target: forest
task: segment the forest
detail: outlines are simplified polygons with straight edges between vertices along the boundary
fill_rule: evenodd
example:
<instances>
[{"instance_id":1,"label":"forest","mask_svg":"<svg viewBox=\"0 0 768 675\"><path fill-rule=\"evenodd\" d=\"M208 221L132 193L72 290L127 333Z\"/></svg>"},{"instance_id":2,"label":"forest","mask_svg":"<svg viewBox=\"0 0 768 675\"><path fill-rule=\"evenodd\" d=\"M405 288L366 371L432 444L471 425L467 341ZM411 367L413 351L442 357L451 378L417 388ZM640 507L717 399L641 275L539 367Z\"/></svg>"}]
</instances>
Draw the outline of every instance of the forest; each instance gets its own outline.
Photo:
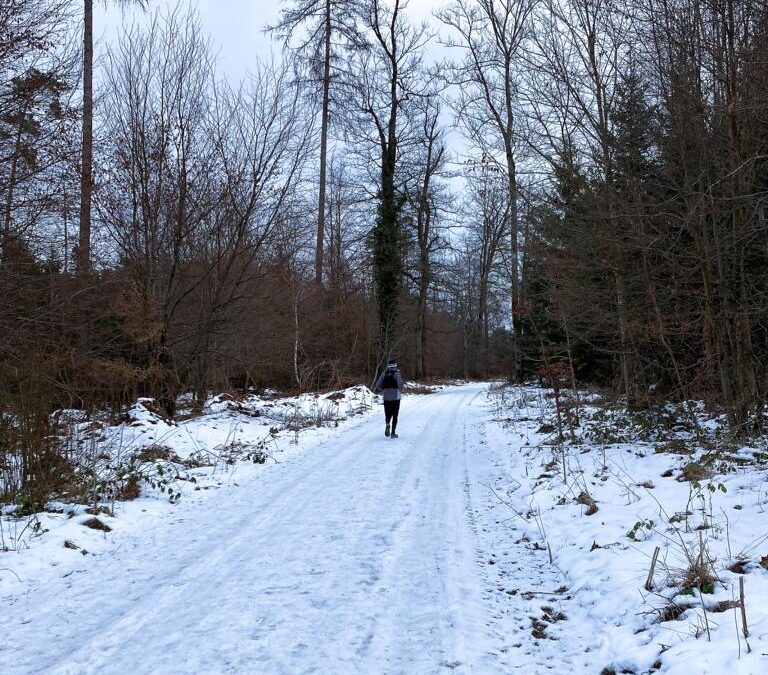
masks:
<instances>
[{"instance_id":1,"label":"forest","mask_svg":"<svg viewBox=\"0 0 768 675\"><path fill-rule=\"evenodd\" d=\"M290 0L266 36L254 29L254 40L274 39L284 52L238 83L217 76L214 46L187 2L168 10L140 0L147 20L130 25L94 59L93 1L27 0L0 3L0 448L27 457L25 477L55 461L40 449L53 410L114 408L151 396L172 418L179 395L191 392L200 405L210 393L275 387L288 391L316 391L370 381L386 360L396 355L406 376L556 380L566 387L598 386L638 411L663 401L700 402L725 414L733 435L761 433L768 382L768 222L768 6L758 0L454 0L436 7L430 23L415 22L402 0Z\"/></svg>"}]
</instances>

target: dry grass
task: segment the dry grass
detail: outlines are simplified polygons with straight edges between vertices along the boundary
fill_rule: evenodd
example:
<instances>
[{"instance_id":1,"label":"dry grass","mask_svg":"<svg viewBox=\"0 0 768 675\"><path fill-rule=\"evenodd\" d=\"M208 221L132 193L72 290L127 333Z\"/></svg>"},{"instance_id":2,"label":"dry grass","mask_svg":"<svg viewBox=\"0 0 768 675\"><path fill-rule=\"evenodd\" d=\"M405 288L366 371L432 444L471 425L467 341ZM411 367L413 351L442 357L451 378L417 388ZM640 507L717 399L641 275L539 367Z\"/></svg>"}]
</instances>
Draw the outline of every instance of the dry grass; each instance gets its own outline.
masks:
<instances>
[{"instance_id":1,"label":"dry grass","mask_svg":"<svg viewBox=\"0 0 768 675\"><path fill-rule=\"evenodd\" d=\"M710 469L703 465L697 462L690 462L683 467L679 476L678 475L678 480L682 482L699 482L708 478L711 477L712 473Z\"/></svg>"},{"instance_id":2,"label":"dry grass","mask_svg":"<svg viewBox=\"0 0 768 675\"><path fill-rule=\"evenodd\" d=\"M158 461L170 461L176 463L182 463L181 459L174 450L169 447L160 445L151 445L141 450L136 456L138 460L143 462Z\"/></svg>"},{"instance_id":3,"label":"dry grass","mask_svg":"<svg viewBox=\"0 0 768 675\"><path fill-rule=\"evenodd\" d=\"M98 518L93 517L81 523L85 526L91 529L97 530L105 532L109 532L113 529Z\"/></svg>"},{"instance_id":4,"label":"dry grass","mask_svg":"<svg viewBox=\"0 0 768 675\"><path fill-rule=\"evenodd\" d=\"M133 475L128 477L127 481L121 487L116 498L121 501L132 501L138 498L141 494L140 482L137 476Z\"/></svg>"},{"instance_id":5,"label":"dry grass","mask_svg":"<svg viewBox=\"0 0 768 675\"><path fill-rule=\"evenodd\" d=\"M593 515L598 512L598 507L596 502L592 496L586 490L582 490L577 496L575 502L583 505L587 507L585 511L585 515L589 516Z\"/></svg>"}]
</instances>

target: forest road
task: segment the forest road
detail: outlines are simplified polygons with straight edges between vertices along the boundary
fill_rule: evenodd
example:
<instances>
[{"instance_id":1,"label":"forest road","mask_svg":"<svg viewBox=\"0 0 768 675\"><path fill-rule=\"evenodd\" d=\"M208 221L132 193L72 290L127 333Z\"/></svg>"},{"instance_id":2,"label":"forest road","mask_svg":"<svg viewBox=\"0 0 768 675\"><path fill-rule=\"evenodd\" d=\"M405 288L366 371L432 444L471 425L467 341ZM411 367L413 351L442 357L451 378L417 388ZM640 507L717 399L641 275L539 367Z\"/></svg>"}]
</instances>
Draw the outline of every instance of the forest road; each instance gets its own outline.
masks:
<instances>
[{"instance_id":1,"label":"forest road","mask_svg":"<svg viewBox=\"0 0 768 675\"><path fill-rule=\"evenodd\" d=\"M145 546L119 549L94 561L82 573L69 575L54 587L39 587L4 613L6 647L1 653L4 673L48 672L61 674L216 673L503 673L493 602L489 602L488 568L478 538L476 495L485 503L488 489L483 482L490 462L478 449L478 433L488 413L483 394L488 385L470 384L403 399L398 439L385 438L383 416L379 411L310 449L275 465L251 468L206 503L210 508L186 508L146 534Z\"/></svg>"}]
</instances>

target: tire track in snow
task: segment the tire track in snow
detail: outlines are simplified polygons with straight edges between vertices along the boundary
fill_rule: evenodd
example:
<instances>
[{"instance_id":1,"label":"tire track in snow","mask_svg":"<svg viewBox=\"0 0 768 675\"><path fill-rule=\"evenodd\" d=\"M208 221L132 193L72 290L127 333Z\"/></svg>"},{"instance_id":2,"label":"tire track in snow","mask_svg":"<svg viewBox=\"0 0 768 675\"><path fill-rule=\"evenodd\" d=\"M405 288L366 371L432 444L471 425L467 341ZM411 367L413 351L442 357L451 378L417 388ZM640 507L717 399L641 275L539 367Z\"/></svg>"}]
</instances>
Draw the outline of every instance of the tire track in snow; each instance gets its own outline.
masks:
<instances>
[{"instance_id":1,"label":"tire track in snow","mask_svg":"<svg viewBox=\"0 0 768 675\"><path fill-rule=\"evenodd\" d=\"M125 665L115 661L118 652L149 628L159 629L168 624L175 606L190 607L184 596L194 593L196 597L205 598L206 590L217 578L252 578L269 572L253 565L254 548L265 533L289 529L291 520L299 521L308 513L312 513L330 487L324 474L339 475L359 460L359 448L369 441L371 431L369 422L362 427L341 437L346 442L339 447L329 440L322 449L291 462L291 471L281 474L287 478L265 486L263 481L236 489L226 496L234 499L228 511L238 517L217 529L221 523L205 522L204 526L209 528L209 535L183 558L176 560L180 570L171 584L160 589L152 600L152 613L148 614L145 606L141 605L121 616L113 616L107 620L107 628L66 659L66 663L51 672L64 674L90 672L124 672ZM267 562L277 565L291 556L292 550L301 543L293 540L283 543L272 538L272 554ZM265 595L296 589L296 584L273 583L260 588ZM195 607L203 615L198 623L201 628L210 627L221 617L210 619L205 607ZM244 503L254 496L253 488L267 487L268 492L251 507ZM395 482L405 466L402 461L393 465L396 471L389 479ZM344 545L354 549L360 540L344 538ZM342 523L329 521L329 525L336 533L342 530ZM315 574L312 560L308 560L307 576ZM177 630L179 641L186 642L185 631ZM254 609L257 613L258 598L254 598ZM163 640L156 640L159 646L163 646ZM349 518L351 512L345 511L345 517ZM216 517L216 512L207 515Z\"/></svg>"},{"instance_id":2,"label":"tire track in snow","mask_svg":"<svg viewBox=\"0 0 768 675\"><path fill-rule=\"evenodd\" d=\"M474 550L474 536L468 525L464 482L466 478L465 434L467 407L478 394L476 387L449 392L455 398L449 410L444 410L439 397L429 396L440 412L410 442L406 452L420 453L420 462L413 462L410 483L405 486L401 498L411 502L410 515L401 528L396 543L387 560L379 592L386 597L388 609L378 617L371 652L361 672L411 673L476 672L476 646L485 643L483 609L478 594L477 569L471 555ZM426 402L419 415L429 416L431 406Z\"/></svg>"}]
</instances>

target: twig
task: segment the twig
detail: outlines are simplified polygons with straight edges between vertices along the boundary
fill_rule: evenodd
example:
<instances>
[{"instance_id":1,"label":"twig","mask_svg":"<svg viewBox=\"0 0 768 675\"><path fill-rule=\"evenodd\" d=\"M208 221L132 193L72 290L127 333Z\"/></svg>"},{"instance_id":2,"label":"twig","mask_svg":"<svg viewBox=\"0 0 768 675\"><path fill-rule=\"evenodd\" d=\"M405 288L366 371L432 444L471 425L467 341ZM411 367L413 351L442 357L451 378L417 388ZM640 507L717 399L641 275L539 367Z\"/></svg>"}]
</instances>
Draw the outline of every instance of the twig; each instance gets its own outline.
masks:
<instances>
[{"instance_id":1,"label":"twig","mask_svg":"<svg viewBox=\"0 0 768 675\"><path fill-rule=\"evenodd\" d=\"M702 607L705 624L708 640L708 642L711 642L711 636L708 618L703 596L703 593L700 589L699 593L699 597Z\"/></svg>"},{"instance_id":2,"label":"twig","mask_svg":"<svg viewBox=\"0 0 768 675\"><path fill-rule=\"evenodd\" d=\"M486 482L486 486L490 491L499 501L501 503L506 506L516 515L526 522L530 522L531 521L527 518L519 511L512 506L510 502L500 497L491 484Z\"/></svg>"},{"instance_id":3,"label":"twig","mask_svg":"<svg viewBox=\"0 0 768 675\"><path fill-rule=\"evenodd\" d=\"M745 598L744 581L743 577L739 577L739 587L740 603L742 623L742 629L745 640L749 637L745 605ZM747 646L748 654L751 650L747 641Z\"/></svg>"},{"instance_id":4,"label":"twig","mask_svg":"<svg viewBox=\"0 0 768 675\"><path fill-rule=\"evenodd\" d=\"M4 568L0 568L0 571L5 571L10 573L20 582L22 581L20 577L12 570L8 568L2 567Z\"/></svg>"},{"instance_id":5,"label":"twig","mask_svg":"<svg viewBox=\"0 0 768 675\"><path fill-rule=\"evenodd\" d=\"M741 644L739 632L738 619L738 614L735 610L741 605L735 599L735 594L732 589L732 597L734 605L734 619L736 631L738 651L738 658L740 661L741 655Z\"/></svg>"},{"instance_id":6,"label":"twig","mask_svg":"<svg viewBox=\"0 0 768 675\"><path fill-rule=\"evenodd\" d=\"M653 578L655 569L660 551L660 547L656 546L653 554L651 563L649 571L644 587L647 591L651 591L653 588Z\"/></svg>"},{"instance_id":7,"label":"twig","mask_svg":"<svg viewBox=\"0 0 768 675\"><path fill-rule=\"evenodd\" d=\"M720 509L724 517L726 525L725 529L726 531L726 539L728 556L729 560L732 559L731 543L730 538L730 524L728 516L725 510L721 507Z\"/></svg>"}]
</instances>

